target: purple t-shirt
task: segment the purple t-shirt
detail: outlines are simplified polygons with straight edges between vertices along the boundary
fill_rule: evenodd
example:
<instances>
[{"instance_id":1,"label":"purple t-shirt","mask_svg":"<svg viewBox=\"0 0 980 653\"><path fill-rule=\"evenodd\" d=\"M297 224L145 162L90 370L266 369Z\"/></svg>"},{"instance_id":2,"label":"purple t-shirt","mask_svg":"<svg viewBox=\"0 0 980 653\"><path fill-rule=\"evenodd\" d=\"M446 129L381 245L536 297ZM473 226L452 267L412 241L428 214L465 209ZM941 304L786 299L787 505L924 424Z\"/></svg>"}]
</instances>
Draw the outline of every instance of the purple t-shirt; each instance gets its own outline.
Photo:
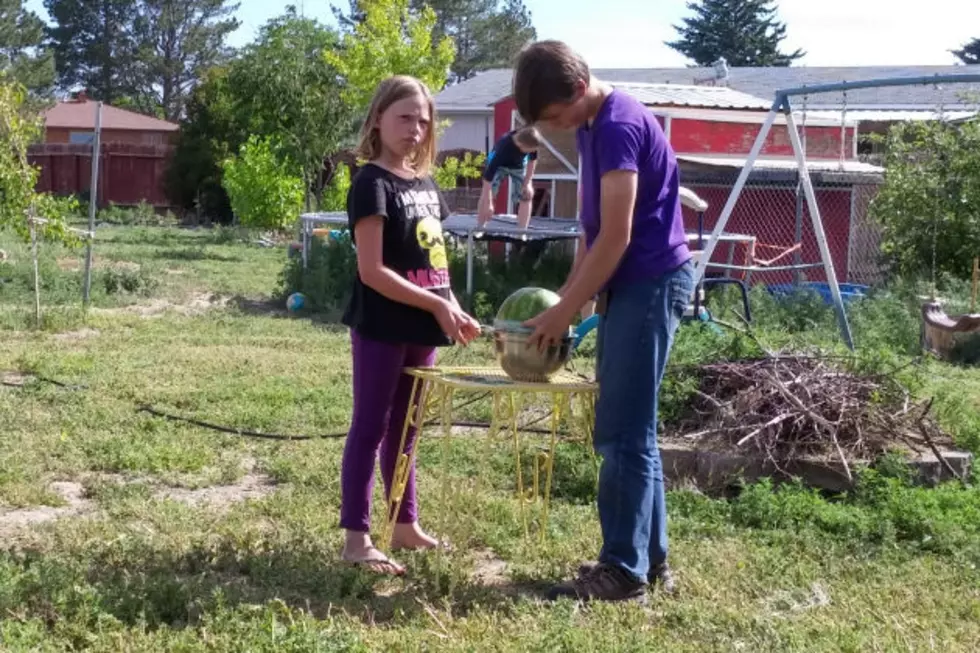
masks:
<instances>
[{"instance_id":1,"label":"purple t-shirt","mask_svg":"<svg viewBox=\"0 0 980 653\"><path fill-rule=\"evenodd\" d=\"M682 265L691 258L684 228L679 193L679 171L674 152L658 122L650 110L628 94L614 89L600 109L591 126L579 127L576 137L581 160L581 202L580 219L588 247L592 246L600 230L600 178L608 172L615 170L629 170L638 172L637 194L633 217L630 243L618 267L605 287L609 289L639 281L654 279Z\"/></svg>"}]
</instances>

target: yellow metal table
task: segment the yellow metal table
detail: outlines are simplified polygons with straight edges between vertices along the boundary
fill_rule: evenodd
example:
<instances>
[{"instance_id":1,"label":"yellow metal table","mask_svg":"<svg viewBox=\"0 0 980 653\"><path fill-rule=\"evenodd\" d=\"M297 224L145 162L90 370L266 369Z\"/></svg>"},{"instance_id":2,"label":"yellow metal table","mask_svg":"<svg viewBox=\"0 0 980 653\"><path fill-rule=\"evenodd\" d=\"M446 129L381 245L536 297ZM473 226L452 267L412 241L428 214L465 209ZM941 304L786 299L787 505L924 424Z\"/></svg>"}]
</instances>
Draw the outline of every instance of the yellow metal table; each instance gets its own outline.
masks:
<instances>
[{"instance_id":1,"label":"yellow metal table","mask_svg":"<svg viewBox=\"0 0 980 653\"><path fill-rule=\"evenodd\" d=\"M529 501L521 462L519 417L525 405L544 394L550 398L550 426L547 450L539 454L534 466L530 503L542 500L540 528L541 540L545 537L554 467L554 454L561 421L581 431L584 443L591 452L596 384L567 372L558 372L549 383L529 383L514 381L498 367L433 367L429 368L407 368L404 372L414 378L411 399L402 432L399 457L396 466L381 543L389 549L395 522L400 509L411 466L425 425L432 422L441 423L447 443L453 426L453 400L459 394L486 393L492 403L492 416L489 427L488 443L500 432L507 432L513 440L515 455L517 494L525 536L530 535L526 506ZM414 425L419 431L411 453L404 453L408 432ZM539 478L543 471L545 477L542 498Z\"/></svg>"}]
</instances>

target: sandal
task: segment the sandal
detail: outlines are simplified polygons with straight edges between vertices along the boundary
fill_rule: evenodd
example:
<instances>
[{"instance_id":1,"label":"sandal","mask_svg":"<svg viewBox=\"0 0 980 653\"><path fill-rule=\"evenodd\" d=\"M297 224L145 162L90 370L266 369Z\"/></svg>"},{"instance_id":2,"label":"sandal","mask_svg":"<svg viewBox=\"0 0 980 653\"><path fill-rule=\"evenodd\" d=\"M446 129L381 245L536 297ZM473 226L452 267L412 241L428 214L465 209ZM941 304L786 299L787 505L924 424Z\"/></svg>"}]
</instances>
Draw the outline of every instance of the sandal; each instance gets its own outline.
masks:
<instances>
[{"instance_id":1,"label":"sandal","mask_svg":"<svg viewBox=\"0 0 980 653\"><path fill-rule=\"evenodd\" d=\"M375 574L400 577L405 575L406 569L393 561L375 548L371 548L369 552L370 557L358 560L351 560L342 558L344 563L353 567L364 569ZM370 554L371 550L375 554Z\"/></svg>"}]
</instances>

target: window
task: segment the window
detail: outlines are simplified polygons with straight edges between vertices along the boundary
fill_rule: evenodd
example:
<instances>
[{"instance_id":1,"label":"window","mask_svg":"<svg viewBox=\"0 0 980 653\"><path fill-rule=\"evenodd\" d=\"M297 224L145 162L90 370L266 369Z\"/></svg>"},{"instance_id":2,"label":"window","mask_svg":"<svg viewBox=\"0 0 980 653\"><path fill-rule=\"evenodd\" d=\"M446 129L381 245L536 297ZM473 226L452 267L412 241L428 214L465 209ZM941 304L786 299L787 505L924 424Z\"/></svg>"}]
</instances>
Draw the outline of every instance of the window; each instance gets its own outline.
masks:
<instances>
[{"instance_id":1,"label":"window","mask_svg":"<svg viewBox=\"0 0 980 653\"><path fill-rule=\"evenodd\" d=\"M70 132L70 143L72 144L89 145L94 143L94 132Z\"/></svg>"}]
</instances>

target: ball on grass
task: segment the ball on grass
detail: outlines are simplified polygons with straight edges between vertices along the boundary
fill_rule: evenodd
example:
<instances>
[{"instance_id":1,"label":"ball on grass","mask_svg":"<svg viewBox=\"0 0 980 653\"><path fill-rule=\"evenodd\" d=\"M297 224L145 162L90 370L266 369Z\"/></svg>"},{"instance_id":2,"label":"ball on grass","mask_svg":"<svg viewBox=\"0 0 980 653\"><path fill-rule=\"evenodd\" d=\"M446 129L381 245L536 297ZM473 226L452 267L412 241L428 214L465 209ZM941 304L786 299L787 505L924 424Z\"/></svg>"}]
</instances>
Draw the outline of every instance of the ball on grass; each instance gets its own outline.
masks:
<instances>
[{"instance_id":1,"label":"ball on grass","mask_svg":"<svg viewBox=\"0 0 980 653\"><path fill-rule=\"evenodd\" d=\"M302 293L296 292L288 296L286 303L287 310L294 312L301 310L305 304L305 297Z\"/></svg>"}]
</instances>

